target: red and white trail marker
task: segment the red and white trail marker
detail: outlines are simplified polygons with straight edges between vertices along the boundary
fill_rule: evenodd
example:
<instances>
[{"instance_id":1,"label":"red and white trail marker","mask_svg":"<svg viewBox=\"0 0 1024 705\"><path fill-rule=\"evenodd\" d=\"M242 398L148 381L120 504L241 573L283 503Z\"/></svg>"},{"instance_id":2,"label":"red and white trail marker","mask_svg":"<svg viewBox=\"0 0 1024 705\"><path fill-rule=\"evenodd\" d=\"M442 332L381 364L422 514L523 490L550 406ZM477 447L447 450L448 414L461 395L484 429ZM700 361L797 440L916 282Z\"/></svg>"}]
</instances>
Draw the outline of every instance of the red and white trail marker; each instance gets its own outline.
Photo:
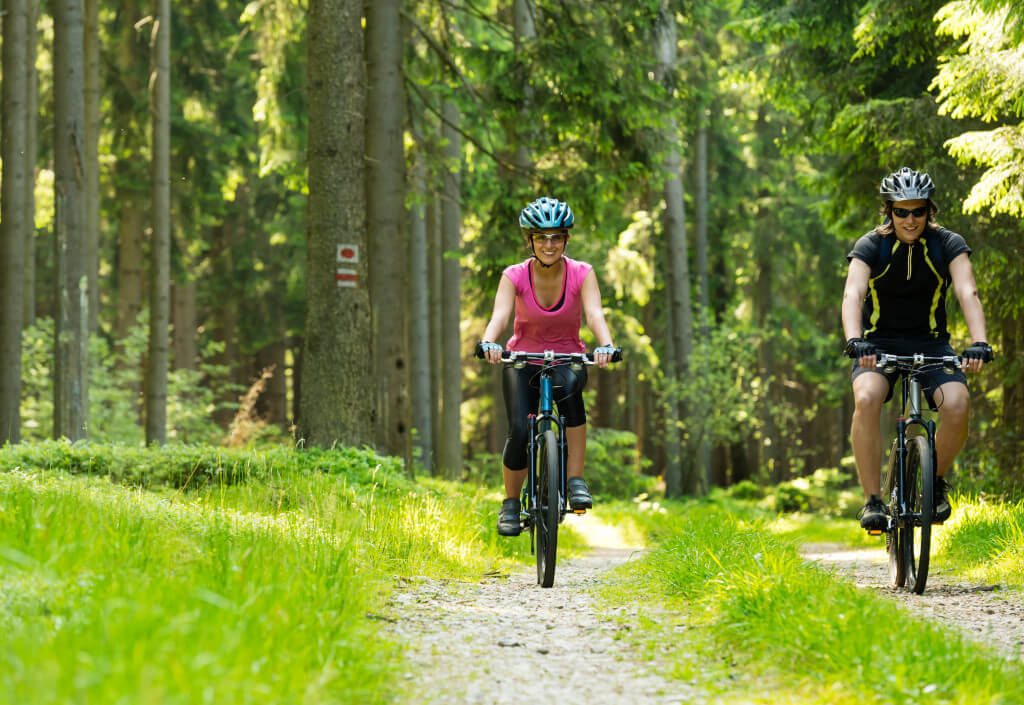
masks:
<instances>
[{"instance_id":1,"label":"red and white trail marker","mask_svg":"<svg viewBox=\"0 0 1024 705\"><path fill-rule=\"evenodd\" d=\"M344 264L356 264L359 260L359 246L354 244L339 244L337 247L337 262Z\"/></svg>"},{"instance_id":2,"label":"red and white trail marker","mask_svg":"<svg viewBox=\"0 0 1024 705\"><path fill-rule=\"evenodd\" d=\"M356 269L342 268L337 268L337 287L343 287L356 288L358 281L358 275Z\"/></svg>"}]
</instances>

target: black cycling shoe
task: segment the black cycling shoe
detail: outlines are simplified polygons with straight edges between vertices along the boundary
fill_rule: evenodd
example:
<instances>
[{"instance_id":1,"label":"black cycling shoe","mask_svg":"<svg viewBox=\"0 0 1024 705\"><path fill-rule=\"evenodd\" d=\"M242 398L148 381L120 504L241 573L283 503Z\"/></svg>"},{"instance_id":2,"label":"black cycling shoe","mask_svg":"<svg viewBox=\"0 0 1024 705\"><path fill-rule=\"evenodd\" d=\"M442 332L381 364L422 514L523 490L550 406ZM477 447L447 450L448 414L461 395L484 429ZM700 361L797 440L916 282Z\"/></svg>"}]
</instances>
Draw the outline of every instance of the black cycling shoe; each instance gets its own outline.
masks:
<instances>
[{"instance_id":1,"label":"black cycling shoe","mask_svg":"<svg viewBox=\"0 0 1024 705\"><path fill-rule=\"evenodd\" d=\"M497 527L498 534L504 536L518 536L521 532L521 504L519 498L505 498L499 511Z\"/></svg>"},{"instance_id":2,"label":"black cycling shoe","mask_svg":"<svg viewBox=\"0 0 1024 705\"><path fill-rule=\"evenodd\" d=\"M888 520L889 514L888 509L881 499L875 495L871 495L859 514L861 527L869 531L885 531L888 527Z\"/></svg>"},{"instance_id":3,"label":"black cycling shoe","mask_svg":"<svg viewBox=\"0 0 1024 705\"><path fill-rule=\"evenodd\" d=\"M951 513L951 507L947 496L949 487L944 477L935 477L934 494L934 504L933 523L942 523L950 517Z\"/></svg>"},{"instance_id":4,"label":"black cycling shoe","mask_svg":"<svg viewBox=\"0 0 1024 705\"><path fill-rule=\"evenodd\" d=\"M568 489L568 502L571 509L576 510L590 509L593 505L593 501L588 487L583 478L579 477L569 479L567 483Z\"/></svg>"}]
</instances>

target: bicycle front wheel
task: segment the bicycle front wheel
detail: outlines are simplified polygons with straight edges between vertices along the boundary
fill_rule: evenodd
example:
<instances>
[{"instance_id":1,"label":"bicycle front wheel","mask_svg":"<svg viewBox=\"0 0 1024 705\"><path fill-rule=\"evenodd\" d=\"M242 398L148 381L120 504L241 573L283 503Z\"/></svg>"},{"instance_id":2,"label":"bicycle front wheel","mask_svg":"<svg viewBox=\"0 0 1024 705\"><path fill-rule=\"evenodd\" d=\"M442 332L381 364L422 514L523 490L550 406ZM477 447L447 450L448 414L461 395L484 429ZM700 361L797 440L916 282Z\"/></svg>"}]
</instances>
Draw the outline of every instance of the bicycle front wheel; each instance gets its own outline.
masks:
<instances>
[{"instance_id":1,"label":"bicycle front wheel","mask_svg":"<svg viewBox=\"0 0 1024 705\"><path fill-rule=\"evenodd\" d=\"M932 453L927 437L915 436L907 439L907 485L905 489L910 515L906 519L901 538L902 550L904 554L908 587L917 594L923 593L927 579L929 565L931 528L934 511L934 484L935 470L932 460Z\"/></svg>"},{"instance_id":2,"label":"bicycle front wheel","mask_svg":"<svg viewBox=\"0 0 1024 705\"><path fill-rule=\"evenodd\" d=\"M537 549L536 554L538 583L543 587L551 587L554 581L559 517L560 471L558 438L552 430L547 430L540 435L538 444L536 485L538 498L537 517Z\"/></svg>"},{"instance_id":3,"label":"bicycle front wheel","mask_svg":"<svg viewBox=\"0 0 1024 705\"><path fill-rule=\"evenodd\" d=\"M885 541L888 557L888 562L890 579L894 587L904 587L906 583L906 563L901 542L901 530L890 522L891 529L885 533ZM887 504L892 518L898 516L899 505L895 489L895 478L898 472L897 444L894 440L889 456L889 461L882 478L881 488L883 501Z\"/></svg>"}]
</instances>

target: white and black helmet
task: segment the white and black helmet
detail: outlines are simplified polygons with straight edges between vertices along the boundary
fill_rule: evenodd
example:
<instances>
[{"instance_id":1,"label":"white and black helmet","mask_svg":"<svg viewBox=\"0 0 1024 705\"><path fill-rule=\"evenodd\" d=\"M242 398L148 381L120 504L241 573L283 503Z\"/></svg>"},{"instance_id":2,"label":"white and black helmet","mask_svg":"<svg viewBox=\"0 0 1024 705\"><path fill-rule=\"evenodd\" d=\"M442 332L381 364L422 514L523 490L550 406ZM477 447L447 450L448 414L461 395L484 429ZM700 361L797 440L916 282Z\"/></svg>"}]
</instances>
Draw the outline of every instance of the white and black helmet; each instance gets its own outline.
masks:
<instances>
[{"instance_id":1,"label":"white and black helmet","mask_svg":"<svg viewBox=\"0 0 1024 705\"><path fill-rule=\"evenodd\" d=\"M936 189L935 185L928 174L912 170L908 167L904 167L882 179L879 191L880 195L887 201L900 201L920 199L930 200Z\"/></svg>"}]
</instances>

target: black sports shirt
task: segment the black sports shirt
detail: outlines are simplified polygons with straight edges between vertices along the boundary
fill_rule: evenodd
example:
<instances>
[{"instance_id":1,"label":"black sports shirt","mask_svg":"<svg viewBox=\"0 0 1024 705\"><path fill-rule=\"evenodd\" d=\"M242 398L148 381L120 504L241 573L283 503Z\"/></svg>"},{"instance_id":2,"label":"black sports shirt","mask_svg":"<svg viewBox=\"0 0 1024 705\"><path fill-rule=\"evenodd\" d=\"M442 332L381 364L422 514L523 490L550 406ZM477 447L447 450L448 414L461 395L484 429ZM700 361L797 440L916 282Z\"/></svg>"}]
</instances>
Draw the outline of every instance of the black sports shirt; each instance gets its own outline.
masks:
<instances>
[{"instance_id":1,"label":"black sports shirt","mask_svg":"<svg viewBox=\"0 0 1024 705\"><path fill-rule=\"evenodd\" d=\"M926 227L919 240L910 246L899 240L895 234L881 235L874 230L860 237L846 259L857 258L872 267L862 313L863 338L881 338L925 337L946 342L949 338L946 321L945 296L951 281L948 269L949 263L960 254L972 252L962 236L944 228Z\"/></svg>"}]
</instances>

